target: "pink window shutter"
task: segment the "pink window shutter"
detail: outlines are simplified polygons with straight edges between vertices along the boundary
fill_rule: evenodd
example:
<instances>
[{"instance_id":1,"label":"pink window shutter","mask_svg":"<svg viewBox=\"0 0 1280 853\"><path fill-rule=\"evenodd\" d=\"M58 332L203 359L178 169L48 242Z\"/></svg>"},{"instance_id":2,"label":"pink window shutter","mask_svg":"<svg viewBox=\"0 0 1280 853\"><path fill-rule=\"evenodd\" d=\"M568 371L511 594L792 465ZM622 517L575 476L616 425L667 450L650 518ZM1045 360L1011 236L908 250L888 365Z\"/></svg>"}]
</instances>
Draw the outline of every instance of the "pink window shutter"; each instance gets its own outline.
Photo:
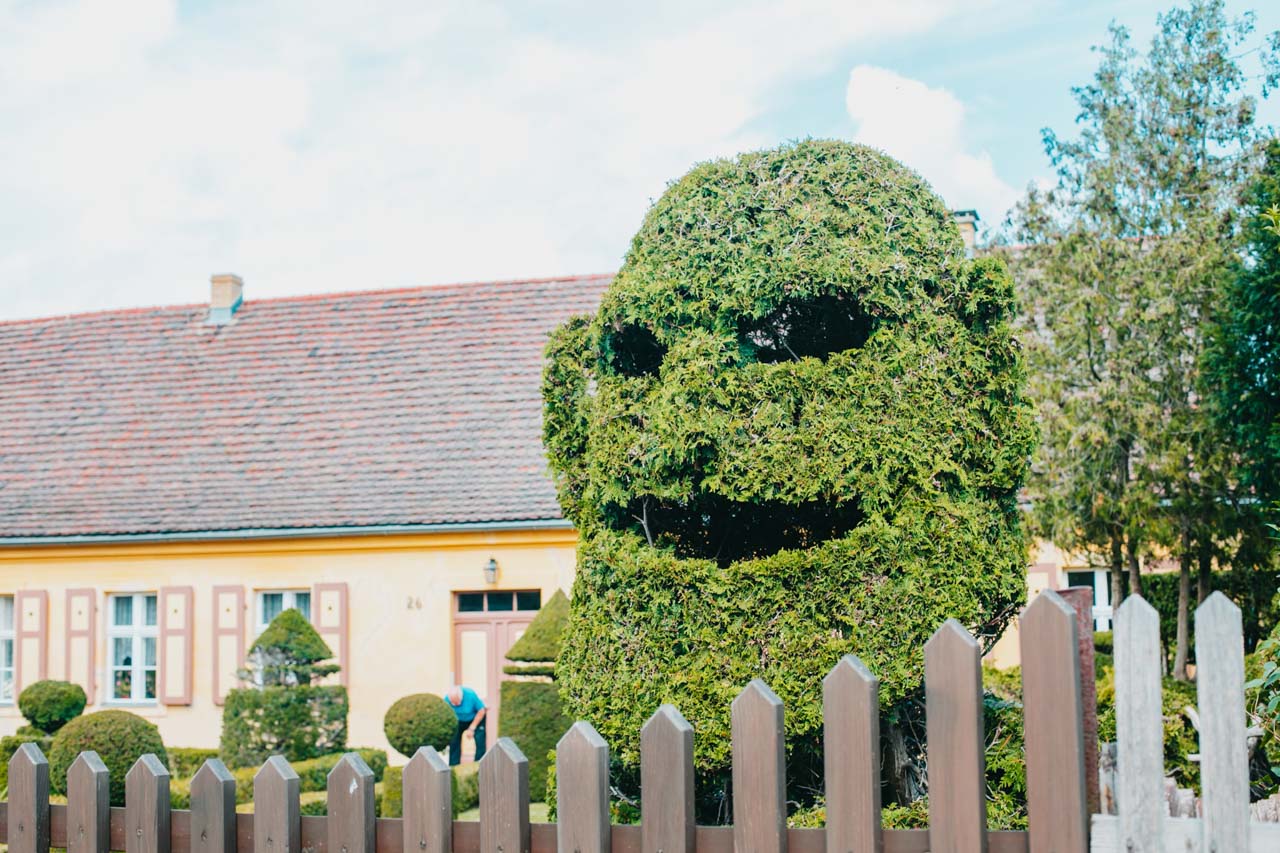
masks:
<instances>
[{"instance_id":1,"label":"pink window shutter","mask_svg":"<svg viewBox=\"0 0 1280 853\"><path fill-rule=\"evenodd\" d=\"M228 692L238 685L237 671L244 666L246 651L245 622L245 594L243 586L227 585L213 587L213 623L212 662L213 677L212 694L216 705L223 705Z\"/></svg>"},{"instance_id":2,"label":"pink window shutter","mask_svg":"<svg viewBox=\"0 0 1280 853\"><path fill-rule=\"evenodd\" d=\"M159 623L158 696L160 703L167 705L190 705L192 701L193 685L192 670L192 650L194 590L191 586L162 587L159 591L160 619Z\"/></svg>"},{"instance_id":3,"label":"pink window shutter","mask_svg":"<svg viewBox=\"0 0 1280 853\"><path fill-rule=\"evenodd\" d=\"M44 590L20 590L15 595L15 699L22 689L30 684L48 678L48 592Z\"/></svg>"},{"instance_id":4,"label":"pink window shutter","mask_svg":"<svg viewBox=\"0 0 1280 853\"><path fill-rule=\"evenodd\" d=\"M67 589L65 604L65 676L67 681L78 684L83 688L90 705L96 704L96 627L97 591L91 588Z\"/></svg>"},{"instance_id":5,"label":"pink window shutter","mask_svg":"<svg viewBox=\"0 0 1280 853\"><path fill-rule=\"evenodd\" d=\"M344 686L349 685L349 676L348 585L344 582L338 583L319 583L313 587L311 607L312 623L318 632L335 654L337 663L341 668L338 674L339 682Z\"/></svg>"}]
</instances>

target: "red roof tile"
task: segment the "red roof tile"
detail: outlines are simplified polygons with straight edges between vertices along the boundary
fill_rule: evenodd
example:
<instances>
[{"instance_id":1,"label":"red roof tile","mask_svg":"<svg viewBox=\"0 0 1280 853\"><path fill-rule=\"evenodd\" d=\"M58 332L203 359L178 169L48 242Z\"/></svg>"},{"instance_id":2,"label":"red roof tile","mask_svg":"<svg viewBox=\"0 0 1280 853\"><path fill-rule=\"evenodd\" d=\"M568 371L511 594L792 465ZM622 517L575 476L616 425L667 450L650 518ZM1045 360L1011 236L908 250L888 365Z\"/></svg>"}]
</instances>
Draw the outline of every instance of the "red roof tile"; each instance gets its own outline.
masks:
<instances>
[{"instance_id":1,"label":"red roof tile","mask_svg":"<svg viewBox=\"0 0 1280 853\"><path fill-rule=\"evenodd\" d=\"M210 326L205 305L117 311L0 324L0 539L8 538L553 520L561 518L542 450L539 379L548 332L571 315L594 311L610 275L551 280L500 282L244 302L232 325Z\"/></svg>"}]
</instances>

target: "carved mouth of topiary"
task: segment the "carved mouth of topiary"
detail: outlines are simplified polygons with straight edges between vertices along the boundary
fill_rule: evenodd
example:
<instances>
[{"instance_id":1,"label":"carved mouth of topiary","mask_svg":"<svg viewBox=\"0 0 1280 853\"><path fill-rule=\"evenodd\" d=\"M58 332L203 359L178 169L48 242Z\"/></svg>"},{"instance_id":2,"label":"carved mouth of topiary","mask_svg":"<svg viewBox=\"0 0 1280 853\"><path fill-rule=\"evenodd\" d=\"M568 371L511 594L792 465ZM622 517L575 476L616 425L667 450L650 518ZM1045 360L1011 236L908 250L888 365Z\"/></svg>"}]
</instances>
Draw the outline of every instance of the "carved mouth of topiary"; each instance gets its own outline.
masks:
<instances>
[{"instance_id":1,"label":"carved mouth of topiary","mask_svg":"<svg viewBox=\"0 0 1280 853\"><path fill-rule=\"evenodd\" d=\"M860 525L865 517L857 499L853 499L834 504L822 500L796 504L777 501L738 502L716 495L701 494L686 500L667 500L645 496L634 498L627 505L611 504L603 508L605 524L614 530L638 532L653 547L671 547L679 557L715 560L722 567L741 560L766 557L783 550L807 549L826 541L841 538Z\"/></svg>"}]
</instances>

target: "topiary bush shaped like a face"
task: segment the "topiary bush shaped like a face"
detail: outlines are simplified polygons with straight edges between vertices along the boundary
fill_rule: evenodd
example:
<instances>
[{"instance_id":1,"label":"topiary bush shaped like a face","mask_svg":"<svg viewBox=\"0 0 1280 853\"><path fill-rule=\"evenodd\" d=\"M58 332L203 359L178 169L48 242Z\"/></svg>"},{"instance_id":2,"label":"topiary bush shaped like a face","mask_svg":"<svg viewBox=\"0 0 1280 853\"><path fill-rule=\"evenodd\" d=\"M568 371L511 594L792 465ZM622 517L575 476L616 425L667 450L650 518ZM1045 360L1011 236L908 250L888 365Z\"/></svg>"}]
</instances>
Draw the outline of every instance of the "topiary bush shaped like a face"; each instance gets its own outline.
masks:
<instances>
[{"instance_id":1,"label":"topiary bush shaped like a face","mask_svg":"<svg viewBox=\"0 0 1280 853\"><path fill-rule=\"evenodd\" d=\"M568 633L558 669L570 714L592 721L626 763L636 763L639 726L664 701L675 703L697 727L696 759L704 771L728 766L730 701L752 677L764 678L786 700L789 737L813 736L820 728L820 679L843 653L856 653L880 676L886 705L920 687L923 643L947 616L992 636L1023 600L1027 551L1015 501L1036 435L1012 323L1013 284L998 260L969 260L947 208L919 177L879 151L839 142L809 141L698 166L670 188L649 212L596 316L574 319L553 334L544 377L544 436L562 507L580 531L579 567Z\"/></svg>"}]
</instances>

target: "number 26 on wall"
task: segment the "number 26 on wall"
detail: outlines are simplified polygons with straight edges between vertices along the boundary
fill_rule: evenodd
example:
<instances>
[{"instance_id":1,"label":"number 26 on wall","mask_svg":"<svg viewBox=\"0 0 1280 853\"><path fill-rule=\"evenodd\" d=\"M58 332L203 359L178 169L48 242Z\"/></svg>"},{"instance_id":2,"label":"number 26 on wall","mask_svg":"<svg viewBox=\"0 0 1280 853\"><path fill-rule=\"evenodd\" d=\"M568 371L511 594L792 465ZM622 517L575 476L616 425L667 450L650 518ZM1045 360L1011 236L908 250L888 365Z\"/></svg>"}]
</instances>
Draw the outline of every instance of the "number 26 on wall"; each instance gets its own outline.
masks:
<instances>
[{"instance_id":1,"label":"number 26 on wall","mask_svg":"<svg viewBox=\"0 0 1280 853\"><path fill-rule=\"evenodd\" d=\"M421 610L423 605L422 604L421 598L413 596L407 596L406 608L413 611L414 609Z\"/></svg>"}]
</instances>

